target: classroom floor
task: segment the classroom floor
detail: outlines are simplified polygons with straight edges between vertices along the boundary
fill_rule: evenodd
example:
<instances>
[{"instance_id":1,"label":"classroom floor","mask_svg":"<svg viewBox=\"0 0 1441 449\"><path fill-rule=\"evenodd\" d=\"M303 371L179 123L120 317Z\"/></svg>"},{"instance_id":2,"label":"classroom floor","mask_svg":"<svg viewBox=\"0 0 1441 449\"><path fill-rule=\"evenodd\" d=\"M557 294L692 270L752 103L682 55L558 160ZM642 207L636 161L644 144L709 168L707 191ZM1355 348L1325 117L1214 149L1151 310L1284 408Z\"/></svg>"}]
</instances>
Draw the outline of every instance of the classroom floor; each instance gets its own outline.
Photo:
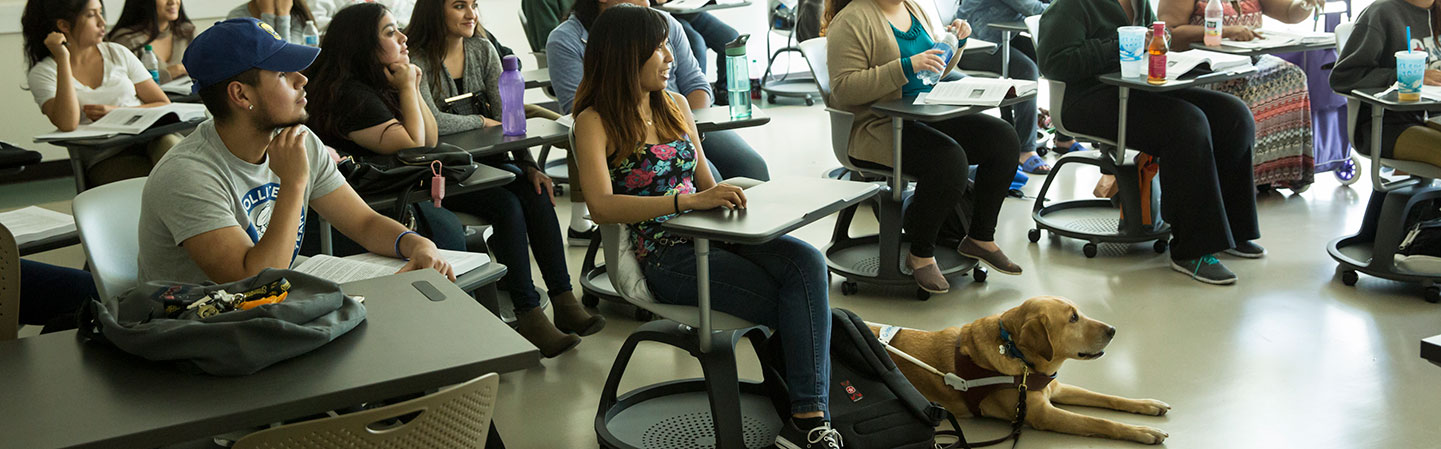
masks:
<instances>
[{"instance_id":1,"label":"classroom floor","mask_svg":"<svg viewBox=\"0 0 1441 449\"><path fill-rule=\"evenodd\" d=\"M1114 325L1119 331L1106 356L1096 361L1071 361L1060 372L1061 381L1120 396L1161 399L1175 407L1166 417L1133 416L1117 412L1072 408L1082 413L1168 431L1168 448L1251 447L1359 448L1380 447L1434 447L1441 434L1433 418L1441 413L1441 368L1418 358L1419 339L1441 333L1441 306L1420 300L1421 287L1363 276L1356 287L1342 286L1323 247L1327 241L1357 227L1370 180L1346 188L1325 172L1308 192L1264 194L1258 198L1266 258L1258 260L1221 259L1241 276L1237 286L1206 286L1171 270L1149 244L1103 246L1097 259L1084 258L1079 241L1047 238L1034 245L1026 240L1032 200L1008 199L1003 207L997 241L1027 271L1019 277L992 273L985 284L956 277L951 293L917 302L909 288L885 289L863 284L858 295L840 296L839 279L832 286L831 305L852 310L867 320L923 329L941 329L1000 312L1036 295L1060 295L1075 301L1089 316ZM603 332L586 338L577 349L527 371L503 375L497 424L510 448L595 448L594 420L599 392L621 342L639 325L628 306L605 302L599 309L610 322ZM818 106L769 106L772 124L740 131L767 159L773 177L813 177L836 165L826 144L826 113ZM670 379L700 376L699 368L685 353L658 345L642 346L621 390ZM67 178L21 186L0 186L0 208L50 201L67 196L71 187ZM1028 430L1018 447L1132 447L1130 443ZM1088 196L1097 173L1083 170L1060 178L1054 199ZM968 436L988 439L1006 433L1006 424L995 420L965 421ZM795 232L817 247L826 245L833 221L827 219ZM73 266L84 264L79 248L69 248L39 255L37 259ZM760 377L752 352L742 349L742 376ZM583 251L572 247L567 254L577 280ZM558 207L561 223L568 222L570 207ZM862 219L856 231L874 230L874 223ZM1030 195L1039 191L1039 178L1025 188Z\"/></svg>"}]
</instances>

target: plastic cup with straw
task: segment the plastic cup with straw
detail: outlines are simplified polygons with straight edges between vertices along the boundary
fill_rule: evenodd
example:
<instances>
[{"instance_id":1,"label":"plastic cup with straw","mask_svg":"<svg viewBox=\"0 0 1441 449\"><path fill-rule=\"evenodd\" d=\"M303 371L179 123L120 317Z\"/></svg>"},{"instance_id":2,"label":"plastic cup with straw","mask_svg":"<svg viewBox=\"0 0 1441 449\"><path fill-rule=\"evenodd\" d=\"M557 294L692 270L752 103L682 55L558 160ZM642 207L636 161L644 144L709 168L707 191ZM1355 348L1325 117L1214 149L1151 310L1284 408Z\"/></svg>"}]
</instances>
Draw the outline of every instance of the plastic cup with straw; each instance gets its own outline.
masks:
<instances>
[{"instance_id":1,"label":"plastic cup with straw","mask_svg":"<svg viewBox=\"0 0 1441 449\"><path fill-rule=\"evenodd\" d=\"M1407 42L1407 50L1395 52L1396 64L1398 101L1406 102L1419 101L1421 96L1421 89L1427 55L1426 53L1413 51L1411 47L1411 29L1408 25L1406 30Z\"/></svg>"}]
</instances>

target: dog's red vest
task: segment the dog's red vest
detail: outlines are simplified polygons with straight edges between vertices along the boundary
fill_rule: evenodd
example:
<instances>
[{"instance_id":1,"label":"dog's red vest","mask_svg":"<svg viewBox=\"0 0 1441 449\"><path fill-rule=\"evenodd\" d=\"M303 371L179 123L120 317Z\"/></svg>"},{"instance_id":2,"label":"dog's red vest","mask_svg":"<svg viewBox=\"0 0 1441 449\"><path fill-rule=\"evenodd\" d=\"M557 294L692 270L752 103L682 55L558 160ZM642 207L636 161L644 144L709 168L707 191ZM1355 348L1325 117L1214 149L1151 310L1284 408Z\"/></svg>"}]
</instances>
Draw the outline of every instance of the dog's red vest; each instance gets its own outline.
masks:
<instances>
[{"instance_id":1,"label":"dog's red vest","mask_svg":"<svg viewBox=\"0 0 1441 449\"><path fill-rule=\"evenodd\" d=\"M993 377L1013 377L1012 383L1006 384L995 384L969 388L964 391L958 391L973 416L978 417L982 416L980 405L983 399L992 393L1004 388L1011 389L1018 389L1023 380L1023 376L1016 375L1012 376L979 366L969 356L962 352L958 341L956 349L954 374L964 379L971 380ZM1055 374L1046 375L1039 373L1033 373L1024 379L1028 391L1044 389L1054 380Z\"/></svg>"}]
</instances>

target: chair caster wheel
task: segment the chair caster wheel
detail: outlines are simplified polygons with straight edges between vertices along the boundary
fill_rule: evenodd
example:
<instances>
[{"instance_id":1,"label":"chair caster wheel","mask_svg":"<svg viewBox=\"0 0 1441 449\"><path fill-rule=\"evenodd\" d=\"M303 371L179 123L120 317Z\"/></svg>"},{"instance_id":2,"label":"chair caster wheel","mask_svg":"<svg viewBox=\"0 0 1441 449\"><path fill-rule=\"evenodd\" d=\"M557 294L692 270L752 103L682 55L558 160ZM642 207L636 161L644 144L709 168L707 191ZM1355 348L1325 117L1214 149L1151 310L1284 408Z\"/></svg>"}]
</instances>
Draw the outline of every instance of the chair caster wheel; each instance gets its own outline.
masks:
<instances>
[{"instance_id":1,"label":"chair caster wheel","mask_svg":"<svg viewBox=\"0 0 1441 449\"><path fill-rule=\"evenodd\" d=\"M854 294L858 292L858 284L854 282L850 281L844 281L841 287L841 291L843 296L848 296Z\"/></svg>"},{"instance_id":2,"label":"chair caster wheel","mask_svg":"<svg viewBox=\"0 0 1441 449\"><path fill-rule=\"evenodd\" d=\"M1083 254L1088 258L1094 258L1098 253L1098 246L1094 243L1088 243L1083 246Z\"/></svg>"},{"instance_id":3,"label":"chair caster wheel","mask_svg":"<svg viewBox=\"0 0 1441 449\"><path fill-rule=\"evenodd\" d=\"M601 299L597 296L589 294L582 294L581 298L581 302L585 307L590 308L594 308L598 307Z\"/></svg>"},{"instance_id":4,"label":"chair caster wheel","mask_svg":"<svg viewBox=\"0 0 1441 449\"><path fill-rule=\"evenodd\" d=\"M979 283L983 283L987 281L988 276L988 272L985 268L978 265L973 270L972 275L975 282Z\"/></svg>"},{"instance_id":5,"label":"chair caster wheel","mask_svg":"<svg viewBox=\"0 0 1441 449\"><path fill-rule=\"evenodd\" d=\"M1423 298L1429 303L1435 304L1441 301L1441 287L1432 286L1426 288L1424 292Z\"/></svg>"},{"instance_id":6,"label":"chair caster wheel","mask_svg":"<svg viewBox=\"0 0 1441 449\"><path fill-rule=\"evenodd\" d=\"M1166 252L1168 248L1168 243L1165 239L1161 239L1154 242L1153 246L1153 250L1158 254L1162 254Z\"/></svg>"},{"instance_id":7,"label":"chair caster wheel","mask_svg":"<svg viewBox=\"0 0 1441 449\"><path fill-rule=\"evenodd\" d=\"M916 298L921 301L927 301L931 298L931 293L921 288L917 287L916 292Z\"/></svg>"},{"instance_id":8,"label":"chair caster wheel","mask_svg":"<svg viewBox=\"0 0 1441 449\"><path fill-rule=\"evenodd\" d=\"M1359 275L1353 270L1343 270L1341 273L1341 278L1344 285L1349 286L1355 286L1358 281Z\"/></svg>"},{"instance_id":9,"label":"chair caster wheel","mask_svg":"<svg viewBox=\"0 0 1441 449\"><path fill-rule=\"evenodd\" d=\"M1028 238L1031 243L1038 243L1042 236L1042 233L1040 229L1031 229L1028 233Z\"/></svg>"}]
</instances>

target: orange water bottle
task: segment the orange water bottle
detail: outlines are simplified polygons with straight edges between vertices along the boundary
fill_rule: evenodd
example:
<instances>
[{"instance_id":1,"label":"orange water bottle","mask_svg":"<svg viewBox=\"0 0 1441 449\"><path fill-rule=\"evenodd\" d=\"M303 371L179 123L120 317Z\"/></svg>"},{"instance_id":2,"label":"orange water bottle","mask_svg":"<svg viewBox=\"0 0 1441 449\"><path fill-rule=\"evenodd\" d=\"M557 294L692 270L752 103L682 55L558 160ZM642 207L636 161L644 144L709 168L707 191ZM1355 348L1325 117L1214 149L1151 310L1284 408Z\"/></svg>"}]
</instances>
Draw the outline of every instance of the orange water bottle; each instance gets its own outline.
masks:
<instances>
[{"instance_id":1,"label":"orange water bottle","mask_svg":"<svg viewBox=\"0 0 1441 449\"><path fill-rule=\"evenodd\" d=\"M1148 46L1147 50L1149 58L1147 82L1151 84L1163 84L1166 82L1167 62L1167 56L1168 48L1164 22L1157 21L1152 24L1152 38Z\"/></svg>"}]
</instances>

